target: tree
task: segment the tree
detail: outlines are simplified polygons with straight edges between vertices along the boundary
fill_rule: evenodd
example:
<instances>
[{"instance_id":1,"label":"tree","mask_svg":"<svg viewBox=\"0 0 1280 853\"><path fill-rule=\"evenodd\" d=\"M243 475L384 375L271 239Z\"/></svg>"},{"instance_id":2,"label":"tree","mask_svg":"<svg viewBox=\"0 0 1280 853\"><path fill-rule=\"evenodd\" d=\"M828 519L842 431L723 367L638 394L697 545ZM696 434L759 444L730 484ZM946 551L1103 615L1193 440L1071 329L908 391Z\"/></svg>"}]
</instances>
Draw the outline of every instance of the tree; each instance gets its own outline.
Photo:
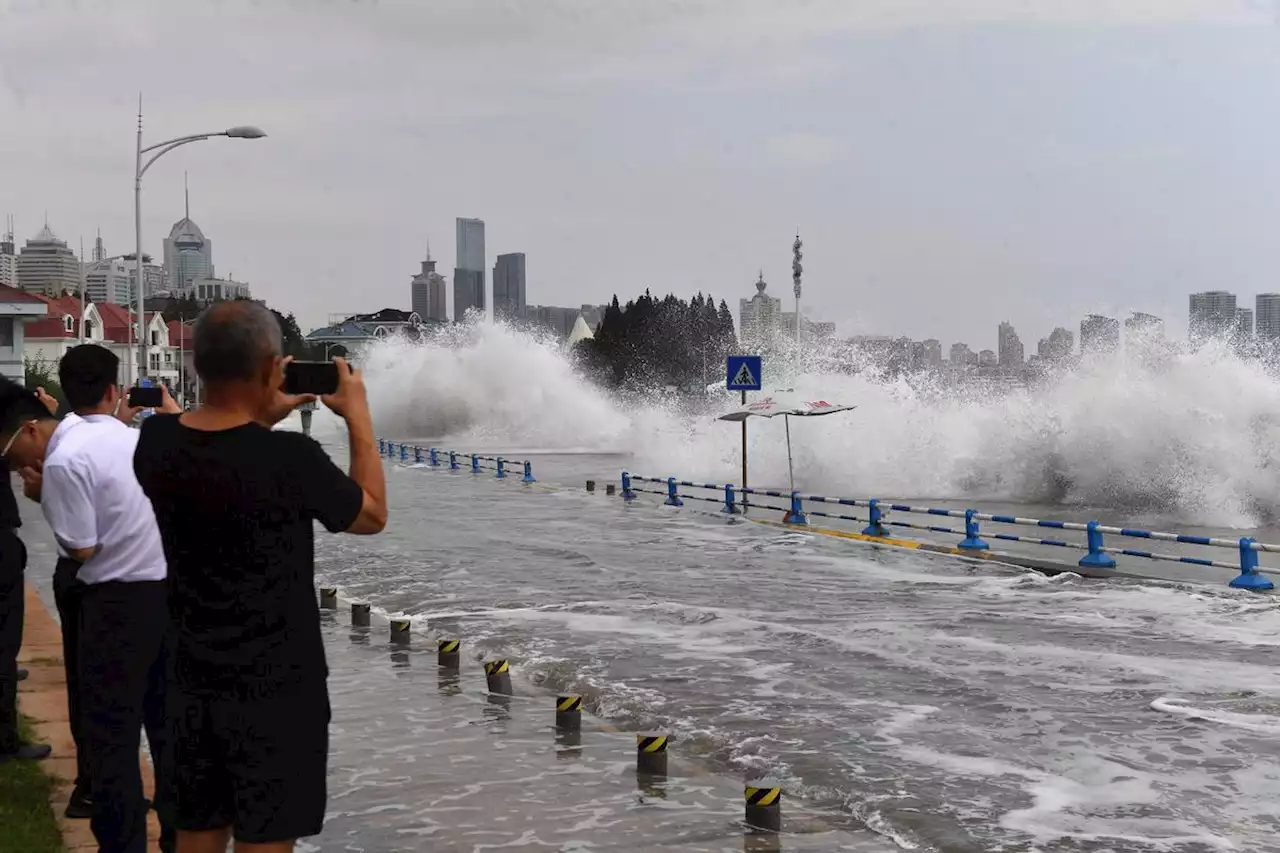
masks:
<instances>
[{"instance_id":1,"label":"tree","mask_svg":"<svg viewBox=\"0 0 1280 853\"><path fill-rule=\"evenodd\" d=\"M59 402L60 409L65 405L65 396L57 377L56 364L47 360L41 356L36 358L24 357L24 386L31 391L41 387Z\"/></svg>"},{"instance_id":2,"label":"tree","mask_svg":"<svg viewBox=\"0 0 1280 853\"><path fill-rule=\"evenodd\" d=\"M201 311L200 305L192 294L179 298L171 298L167 306L162 312L162 316L166 323L176 321L190 321L195 319Z\"/></svg>"}]
</instances>

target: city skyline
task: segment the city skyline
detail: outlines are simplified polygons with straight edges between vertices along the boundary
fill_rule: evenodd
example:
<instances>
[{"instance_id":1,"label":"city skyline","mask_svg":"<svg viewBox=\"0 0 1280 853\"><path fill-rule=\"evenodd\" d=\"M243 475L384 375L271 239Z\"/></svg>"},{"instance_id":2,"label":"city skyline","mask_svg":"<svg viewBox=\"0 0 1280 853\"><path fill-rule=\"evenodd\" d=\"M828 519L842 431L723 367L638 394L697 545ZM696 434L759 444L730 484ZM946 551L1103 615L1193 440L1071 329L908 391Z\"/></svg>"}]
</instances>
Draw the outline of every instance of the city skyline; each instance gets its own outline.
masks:
<instances>
[{"instance_id":1,"label":"city skyline","mask_svg":"<svg viewBox=\"0 0 1280 853\"><path fill-rule=\"evenodd\" d=\"M106 6L54 2L24 6L0 26L7 175L0 211L17 214L20 234L35 234L45 210L71 244L101 229L109 246L132 245L130 178L137 93L144 92L148 140L255 122L270 135L254 145L202 143L175 152L150 171L142 193L143 251L159 258L163 235L177 217L183 170L200 189L197 218L233 268L269 303L293 305L307 324L350 305L354 287L374 303L402 304L405 271L418 268L426 235L449 233L454 212L486 211L496 244L536 257L541 301L572 305L643 292L661 270L664 291L734 293L763 265L766 278L783 283L790 260L781 239L800 226L806 242L805 302L849 336L893 328L918 337L945 336L951 323L987 330L1005 318L1021 329L1051 329L1059 317L1146 311L1183 325L1185 293L1218 289L1265 293L1280 275L1266 224L1280 216L1280 166L1269 150L1280 120L1258 107L1280 96L1280 54L1274 17L1264 4L1195 2L1063 3L969 0L946 4L814 1L782 14L763 0L699 0L683 15L662 1L610 13L605 5L559 0L544 4L438 3L321 4L300 20L294 3L171 7L139 0ZM156 70L187 65L192 31L212 54L239 56L236 63L197 63L178 76ZM429 34L431 52L398 49ZM457 75L470 62L485 73ZM452 269L442 239L440 266Z\"/></svg>"}]
</instances>

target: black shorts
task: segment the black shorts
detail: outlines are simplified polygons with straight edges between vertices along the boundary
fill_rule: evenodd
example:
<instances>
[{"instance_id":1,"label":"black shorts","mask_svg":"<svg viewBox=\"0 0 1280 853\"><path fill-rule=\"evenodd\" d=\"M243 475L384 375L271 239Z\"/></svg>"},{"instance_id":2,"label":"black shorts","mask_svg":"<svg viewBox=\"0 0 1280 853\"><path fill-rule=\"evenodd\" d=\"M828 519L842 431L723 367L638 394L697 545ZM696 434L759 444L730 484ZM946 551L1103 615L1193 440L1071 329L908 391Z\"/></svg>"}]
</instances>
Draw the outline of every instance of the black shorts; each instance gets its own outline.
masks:
<instances>
[{"instance_id":1,"label":"black shorts","mask_svg":"<svg viewBox=\"0 0 1280 853\"><path fill-rule=\"evenodd\" d=\"M280 842L318 834L322 829L326 805L326 780L330 710L327 687L323 678L308 678L304 683L281 689L264 698L247 699L197 693L175 685L170 692L171 710L169 716L174 754L176 829L201 832L231 826L235 840L250 843Z\"/></svg>"}]
</instances>

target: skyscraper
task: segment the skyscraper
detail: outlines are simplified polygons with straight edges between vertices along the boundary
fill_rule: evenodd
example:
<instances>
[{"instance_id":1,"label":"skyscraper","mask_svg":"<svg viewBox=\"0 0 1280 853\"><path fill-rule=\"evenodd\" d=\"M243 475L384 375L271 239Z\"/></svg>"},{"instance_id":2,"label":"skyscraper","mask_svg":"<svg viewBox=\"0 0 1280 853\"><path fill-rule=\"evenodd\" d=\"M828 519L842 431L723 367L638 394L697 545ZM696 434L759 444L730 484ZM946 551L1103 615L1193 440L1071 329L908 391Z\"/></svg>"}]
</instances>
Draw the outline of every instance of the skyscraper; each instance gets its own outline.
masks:
<instances>
[{"instance_id":1,"label":"skyscraper","mask_svg":"<svg viewBox=\"0 0 1280 853\"><path fill-rule=\"evenodd\" d=\"M1192 342L1198 344L1215 337L1224 337L1232 335L1237 328L1236 303L1236 295L1223 290L1190 294L1189 338Z\"/></svg>"},{"instance_id":2,"label":"skyscraper","mask_svg":"<svg viewBox=\"0 0 1280 853\"><path fill-rule=\"evenodd\" d=\"M1280 294L1269 293L1256 295L1256 333L1258 338L1262 340L1273 341L1280 339Z\"/></svg>"},{"instance_id":3,"label":"skyscraper","mask_svg":"<svg viewBox=\"0 0 1280 853\"><path fill-rule=\"evenodd\" d=\"M1009 322L1005 321L998 326L998 362L1001 367L1021 367L1024 362L1024 348L1014 328Z\"/></svg>"},{"instance_id":4,"label":"skyscraper","mask_svg":"<svg viewBox=\"0 0 1280 853\"><path fill-rule=\"evenodd\" d=\"M176 292L190 293L196 281L214 278L214 267L212 259L212 241L205 236L199 226L190 219L189 192L185 185L184 175L184 194L185 202L184 217L173 225L168 238L164 242L164 269L169 288Z\"/></svg>"},{"instance_id":5,"label":"skyscraper","mask_svg":"<svg viewBox=\"0 0 1280 853\"><path fill-rule=\"evenodd\" d=\"M85 273L85 291L87 300L95 304L112 303L129 308L132 304L132 282L134 277L131 262L126 263L123 259L108 260L104 259L88 264Z\"/></svg>"},{"instance_id":6,"label":"skyscraper","mask_svg":"<svg viewBox=\"0 0 1280 853\"><path fill-rule=\"evenodd\" d=\"M46 224L35 238L28 240L17 257L17 285L22 290L56 298L67 291L79 293L81 271L80 262L64 241L60 240Z\"/></svg>"},{"instance_id":7,"label":"skyscraper","mask_svg":"<svg viewBox=\"0 0 1280 853\"><path fill-rule=\"evenodd\" d=\"M493 309L495 319L517 320L524 318L526 307L526 257L524 253L508 253L497 256L493 274Z\"/></svg>"},{"instance_id":8,"label":"skyscraper","mask_svg":"<svg viewBox=\"0 0 1280 853\"><path fill-rule=\"evenodd\" d=\"M1090 315L1081 323L1080 342L1082 355L1114 352L1119 348L1120 336L1120 325L1118 320L1100 315Z\"/></svg>"},{"instance_id":9,"label":"skyscraper","mask_svg":"<svg viewBox=\"0 0 1280 853\"><path fill-rule=\"evenodd\" d=\"M1076 347L1076 336L1072 334L1070 330L1059 326L1049 333L1049 337L1040 339L1040 343L1036 348L1036 354L1040 356L1041 361L1051 362L1057 364L1065 361L1070 358Z\"/></svg>"},{"instance_id":10,"label":"skyscraper","mask_svg":"<svg viewBox=\"0 0 1280 853\"><path fill-rule=\"evenodd\" d=\"M15 246L12 216L7 218L5 230L0 231L0 285L17 287L17 258Z\"/></svg>"},{"instance_id":11,"label":"skyscraper","mask_svg":"<svg viewBox=\"0 0 1280 853\"><path fill-rule=\"evenodd\" d=\"M422 268L420 273L411 278L411 310L418 314L420 318L446 322L448 318L445 302L446 298L446 286L444 277L436 271L436 262L431 258L429 245L426 259L421 262Z\"/></svg>"},{"instance_id":12,"label":"skyscraper","mask_svg":"<svg viewBox=\"0 0 1280 853\"><path fill-rule=\"evenodd\" d=\"M472 309L483 312L485 308L485 228L483 220L472 218L456 218L456 263L454 279L454 319L459 322L465 319L467 311Z\"/></svg>"}]
</instances>

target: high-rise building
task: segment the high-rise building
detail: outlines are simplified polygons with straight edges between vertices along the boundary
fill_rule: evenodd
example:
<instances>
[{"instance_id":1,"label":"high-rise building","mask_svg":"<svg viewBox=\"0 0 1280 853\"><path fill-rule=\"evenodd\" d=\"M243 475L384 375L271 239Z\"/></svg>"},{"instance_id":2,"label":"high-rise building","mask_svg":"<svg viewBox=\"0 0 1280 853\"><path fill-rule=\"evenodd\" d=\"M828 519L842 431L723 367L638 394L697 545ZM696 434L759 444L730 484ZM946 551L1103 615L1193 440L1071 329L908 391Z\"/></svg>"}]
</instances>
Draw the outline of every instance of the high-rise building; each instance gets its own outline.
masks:
<instances>
[{"instance_id":1,"label":"high-rise building","mask_svg":"<svg viewBox=\"0 0 1280 853\"><path fill-rule=\"evenodd\" d=\"M483 220L472 218L456 218L456 264L454 278L454 319L459 322L465 319L467 311L472 309L483 312L486 306L485 293L485 228Z\"/></svg>"},{"instance_id":2,"label":"high-rise building","mask_svg":"<svg viewBox=\"0 0 1280 853\"><path fill-rule=\"evenodd\" d=\"M120 259L102 260L86 265L85 273L85 287L86 299L94 304L111 303L128 307L132 305L132 264Z\"/></svg>"},{"instance_id":3,"label":"high-rise building","mask_svg":"<svg viewBox=\"0 0 1280 853\"><path fill-rule=\"evenodd\" d=\"M936 339L927 339L921 342L921 348L920 357L922 362L922 366L935 368L941 366L942 362L942 349L940 341Z\"/></svg>"},{"instance_id":4,"label":"high-rise building","mask_svg":"<svg viewBox=\"0 0 1280 853\"><path fill-rule=\"evenodd\" d=\"M744 298L740 300L740 313L739 317L740 337L743 343L758 346L770 341L778 328L782 312L781 300L770 296L765 293L767 286L761 271L755 284L757 293L749 299Z\"/></svg>"},{"instance_id":5,"label":"high-rise building","mask_svg":"<svg viewBox=\"0 0 1280 853\"><path fill-rule=\"evenodd\" d=\"M1260 340L1273 341L1280 339L1280 294L1269 293L1256 295L1256 335Z\"/></svg>"},{"instance_id":6,"label":"high-rise building","mask_svg":"<svg viewBox=\"0 0 1280 853\"><path fill-rule=\"evenodd\" d=\"M1234 340L1238 343L1243 343L1252 340L1254 333L1254 314L1253 309L1243 308L1237 308L1236 313L1234 333Z\"/></svg>"},{"instance_id":7,"label":"high-rise building","mask_svg":"<svg viewBox=\"0 0 1280 853\"><path fill-rule=\"evenodd\" d=\"M997 354L990 350L981 350L978 354L978 360L977 362L979 367L994 367L999 364Z\"/></svg>"},{"instance_id":8,"label":"high-rise building","mask_svg":"<svg viewBox=\"0 0 1280 853\"><path fill-rule=\"evenodd\" d=\"M0 286L17 287L17 257L12 219L10 216L6 222L6 228L0 232Z\"/></svg>"},{"instance_id":9,"label":"high-rise building","mask_svg":"<svg viewBox=\"0 0 1280 853\"><path fill-rule=\"evenodd\" d=\"M185 202L184 217L174 224L168 237L164 242L164 272L168 288L176 293L190 294L196 282L203 279L213 279L215 274L212 256L212 241L205 236L197 224L190 219L189 192L186 188L184 179L184 192Z\"/></svg>"},{"instance_id":10,"label":"high-rise building","mask_svg":"<svg viewBox=\"0 0 1280 853\"><path fill-rule=\"evenodd\" d=\"M78 293L81 280L80 262L64 241L60 240L46 224L35 238L28 240L17 256L17 282L20 289L50 297L57 297L67 291Z\"/></svg>"},{"instance_id":11,"label":"high-rise building","mask_svg":"<svg viewBox=\"0 0 1280 853\"><path fill-rule=\"evenodd\" d=\"M1037 353L1041 360L1047 362L1060 363L1069 359L1074 351L1074 335L1071 331L1061 327L1056 327L1046 339L1041 339L1038 344Z\"/></svg>"},{"instance_id":12,"label":"high-rise building","mask_svg":"<svg viewBox=\"0 0 1280 853\"><path fill-rule=\"evenodd\" d=\"M1009 322L1005 321L998 326L998 362L1001 367L1021 367L1024 363L1024 348L1014 328Z\"/></svg>"},{"instance_id":13,"label":"high-rise building","mask_svg":"<svg viewBox=\"0 0 1280 853\"><path fill-rule=\"evenodd\" d=\"M526 306L526 257L524 253L498 254L493 271L493 310L495 319L500 318L510 320L521 319L525 316Z\"/></svg>"},{"instance_id":14,"label":"high-rise building","mask_svg":"<svg viewBox=\"0 0 1280 853\"><path fill-rule=\"evenodd\" d=\"M1100 315L1090 315L1081 322L1080 345L1082 355L1114 352L1118 350L1120 341L1120 324L1118 320Z\"/></svg>"},{"instance_id":15,"label":"high-rise building","mask_svg":"<svg viewBox=\"0 0 1280 853\"><path fill-rule=\"evenodd\" d=\"M422 271L411 278L411 310L425 320L429 319L444 322L448 320L446 305L446 285L444 277L436 271L436 262L431 258L429 245L426 258L422 263Z\"/></svg>"},{"instance_id":16,"label":"high-rise building","mask_svg":"<svg viewBox=\"0 0 1280 853\"><path fill-rule=\"evenodd\" d=\"M1230 336L1236 331L1238 320L1236 314L1237 303L1235 294L1224 291L1211 291L1190 294L1189 337L1192 342L1198 344L1212 338Z\"/></svg>"},{"instance_id":17,"label":"high-rise building","mask_svg":"<svg viewBox=\"0 0 1280 853\"><path fill-rule=\"evenodd\" d=\"M144 298L149 298L166 289L166 280L164 267L154 264L150 255L143 253ZM130 253L122 256L128 268L131 288L136 286L136 266L134 262L135 254Z\"/></svg>"}]
</instances>

